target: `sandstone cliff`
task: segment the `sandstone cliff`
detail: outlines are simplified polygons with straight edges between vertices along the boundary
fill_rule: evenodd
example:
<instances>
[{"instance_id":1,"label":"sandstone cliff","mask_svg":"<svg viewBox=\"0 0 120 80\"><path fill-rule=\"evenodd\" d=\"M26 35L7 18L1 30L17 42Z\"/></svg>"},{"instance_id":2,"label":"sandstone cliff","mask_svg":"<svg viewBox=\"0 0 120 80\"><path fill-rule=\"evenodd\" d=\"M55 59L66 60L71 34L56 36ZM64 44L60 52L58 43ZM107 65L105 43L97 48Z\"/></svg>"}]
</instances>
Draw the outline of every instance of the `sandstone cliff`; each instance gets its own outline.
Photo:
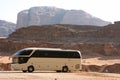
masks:
<instances>
[{"instance_id":1,"label":"sandstone cliff","mask_svg":"<svg viewBox=\"0 0 120 80\"><path fill-rule=\"evenodd\" d=\"M96 54L105 55L120 55L120 31L120 27L119 29L120 23L118 22L114 24L111 24L107 26L102 27L94 26L86 26L80 25L82 26L74 25L56 25L32 26L25 28L18 29L8 37L8 41L4 42L5 41L1 42L1 46L0 49L3 51L8 51L6 52L12 51L14 52L22 48L29 47L48 47L55 48L72 49L76 49L81 51L83 55L98 55ZM4 47L6 46L8 47L9 44L9 49ZM7 50L4 50L5 49Z\"/></svg>"},{"instance_id":2,"label":"sandstone cliff","mask_svg":"<svg viewBox=\"0 0 120 80\"><path fill-rule=\"evenodd\" d=\"M81 10L66 10L58 8L52 7L33 7L27 10L24 10L18 13L17 22L17 28L25 27L33 25L43 25L58 24L65 24L80 25L96 25L101 26L110 24L110 22L104 21L98 18L94 17L91 15Z\"/></svg>"}]
</instances>

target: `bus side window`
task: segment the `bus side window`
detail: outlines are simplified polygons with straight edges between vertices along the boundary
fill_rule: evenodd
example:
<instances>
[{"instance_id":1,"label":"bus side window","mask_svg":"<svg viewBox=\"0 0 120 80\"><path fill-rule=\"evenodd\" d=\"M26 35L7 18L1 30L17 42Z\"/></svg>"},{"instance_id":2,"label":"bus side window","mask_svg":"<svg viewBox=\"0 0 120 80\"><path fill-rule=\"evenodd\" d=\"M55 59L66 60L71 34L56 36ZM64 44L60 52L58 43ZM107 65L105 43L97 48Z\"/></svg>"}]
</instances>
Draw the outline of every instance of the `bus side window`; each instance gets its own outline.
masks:
<instances>
[{"instance_id":1,"label":"bus side window","mask_svg":"<svg viewBox=\"0 0 120 80\"><path fill-rule=\"evenodd\" d=\"M80 56L78 52L68 52L68 58L80 58Z\"/></svg>"},{"instance_id":2,"label":"bus side window","mask_svg":"<svg viewBox=\"0 0 120 80\"><path fill-rule=\"evenodd\" d=\"M78 52L74 52L74 58L80 58L80 56Z\"/></svg>"},{"instance_id":3,"label":"bus side window","mask_svg":"<svg viewBox=\"0 0 120 80\"><path fill-rule=\"evenodd\" d=\"M44 56L42 57L49 57L48 53L44 53Z\"/></svg>"},{"instance_id":4,"label":"bus side window","mask_svg":"<svg viewBox=\"0 0 120 80\"><path fill-rule=\"evenodd\" d=\"M47 51L42 50L44 51L40 50L39 53L39 57L48 57L48 55Z\"/></svg>"},{"instance_id":5,"label":"bus side window","mask_svg":"<svg viewBox=\"0 0 120 80\"><path fill-rule=\"evenodd\" d=\"M40 52L41 51L37 50L30 56L33 57L40 57Z\"/></svg>"},{"instance_id":6,"label":"bus side window","mask_svg":"<svg viewBox=\"0 0 120 80\"><path fill-rule=\"evenodd\" d=\"M19 63L21 64L22 63L26 63L28 61L29 57L19 57Z\"/></svg>"},{"instance_id":7,"label":"bus side window","mask_svg":"<svg viewBox=\"0 0 120 80\"><path fill-rule=\"evenodd\" d=\"M31 55L29 54L33 51L31 50L24 50L20 52L20 55Z\"/></svg>"}]
</instances>

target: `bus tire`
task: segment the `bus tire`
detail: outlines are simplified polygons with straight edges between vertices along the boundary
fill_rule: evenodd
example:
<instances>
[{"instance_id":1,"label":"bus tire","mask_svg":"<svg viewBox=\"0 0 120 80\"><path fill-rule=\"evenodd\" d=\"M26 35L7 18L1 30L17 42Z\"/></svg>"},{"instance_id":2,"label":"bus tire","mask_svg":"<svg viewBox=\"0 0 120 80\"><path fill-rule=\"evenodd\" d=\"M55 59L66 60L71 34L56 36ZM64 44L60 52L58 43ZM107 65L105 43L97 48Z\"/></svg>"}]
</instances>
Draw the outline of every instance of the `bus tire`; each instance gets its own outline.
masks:
<instances>
[{"instance_id":1,"label":"bus tire","mask_svg":"<svg viewBox=\"0 0 120 80\"><path fill-rule=\"evenodd\" d=\"M28 72L33 72L34 71L34 67L32 66L28 66Z\"/></svg>"},{"instance_id":2,"label":"bus tire","mask_svg":"<svg viewBox=\"0 0 120 80\"><path fill-rule=\"evenodd\" d=\"M63 66L62 71L63 72L68 72L69 70L67 66Z\"/></svg>"}]
</instances>

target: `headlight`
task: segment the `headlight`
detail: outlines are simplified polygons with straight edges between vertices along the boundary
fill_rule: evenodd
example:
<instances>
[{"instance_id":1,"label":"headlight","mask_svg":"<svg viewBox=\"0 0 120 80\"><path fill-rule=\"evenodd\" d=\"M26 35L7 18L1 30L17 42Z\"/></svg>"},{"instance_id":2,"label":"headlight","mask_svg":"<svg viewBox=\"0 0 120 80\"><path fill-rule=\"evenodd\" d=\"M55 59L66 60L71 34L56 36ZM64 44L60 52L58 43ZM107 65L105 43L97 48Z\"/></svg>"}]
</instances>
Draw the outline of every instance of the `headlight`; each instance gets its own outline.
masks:
<instances>
[{"instance_id":1,"label":"headlight","mask_svg":"<svg viewBox=\"0 0 120 80\"><path fill-rule=\"evenodd\" d=\"M15 57L12 59L12 63L18 63L18 59L19 58Z\"/></svg>"}]
</instances>

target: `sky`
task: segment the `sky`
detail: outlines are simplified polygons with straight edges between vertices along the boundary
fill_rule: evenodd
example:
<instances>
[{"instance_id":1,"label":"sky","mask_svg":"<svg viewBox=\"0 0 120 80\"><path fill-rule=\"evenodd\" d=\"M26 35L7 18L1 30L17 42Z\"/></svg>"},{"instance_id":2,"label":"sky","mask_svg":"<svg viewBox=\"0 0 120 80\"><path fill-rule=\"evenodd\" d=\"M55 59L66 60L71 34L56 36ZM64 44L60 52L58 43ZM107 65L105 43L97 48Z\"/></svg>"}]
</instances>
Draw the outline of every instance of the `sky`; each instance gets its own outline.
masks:
<instances>
[{"instance_id":1,"label":"sky","mask_svg":"<svg viewBox=\"0 0 120 80\"><path fill-rule=\"evenodd\" d=\"M95 17L97 17L106 21L114 22L115 21L120 21L120 0L0 0L0 20L5 20L7 21L16 23L17 17L17 15L20 11L28 9L32 7L39 6L50 6L60 8L72 10L70 9L81 10L82 10L90 14Z\"/></svg>"}]
</instances>

